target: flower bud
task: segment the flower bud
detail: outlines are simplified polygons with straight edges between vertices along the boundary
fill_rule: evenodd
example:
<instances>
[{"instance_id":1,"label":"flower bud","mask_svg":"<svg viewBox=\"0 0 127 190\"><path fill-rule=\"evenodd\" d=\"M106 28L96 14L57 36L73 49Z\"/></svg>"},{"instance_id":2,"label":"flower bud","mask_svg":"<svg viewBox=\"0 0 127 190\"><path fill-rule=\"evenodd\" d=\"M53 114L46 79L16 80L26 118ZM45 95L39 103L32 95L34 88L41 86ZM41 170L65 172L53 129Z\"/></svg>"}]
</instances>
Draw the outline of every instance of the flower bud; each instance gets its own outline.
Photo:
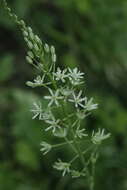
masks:
<instances>
[{"instance_id":1,"label":"flower bud","mask_svg":"<svg viewBox=\"0 0 127 190\"><path fill-rule=\"evenodd\" d=\"M26 59L29 64L32 64L33 62L33 60L28 56L26 56Z\"/></svg>"},{"instance_id":2,"label":"flower bud","mask_svg":"<svg viewBox=\"0 0 127 190\"><path fill-rule=\"evenodd\" d=\"M22 25L22 27L25 27L25 22L22 20L20 20L20 25Z\"/></svg>"},{"instance_id":3,"label":"flower bud","mask_svg":"<svg viewBox=\"0 0 127 190\"><path fill-rule=\"evenodd\" d=\"M32 28L31 27L27 27L27 29L29 33L33 33Z\"/></svg>"},{"instance_id":4,"label":"flower bud","mask_svg":"<svg viewBox=\"0 0 127 190\"><path fill-rule=\"evenodd\" d=\"M34 48L33 47L33 45L31 41L28 41L27 44L30 49Z\"/></svg>"},{"instance_id":5,"label":"flower bud","mask_svg":"<svg viewBox=\"0 0 127 190\"><path fill-rule=\"evenodd\" d=\"M38 44L42 45L42 43L40 39L36 34L35 37L36 44L37 42Z\"/></svg>"},{"instance_id":6,"label":"flower bud","mask_svg":"<svg viewBox=\"0 0 127 190\"><path fill-rule=\"evenodd\" d=\"M50 48L51 52L51 54L55 54L55 47L53 46L51 46L51 50Z\"/></svg>"},{"instance_id":7,"label":"flower bud","mask_svg":"<svg viewBox=\"0 0 127 190\"><path fill-rule=\"evenodd\" d=\"M34 47L35 51L39 51L39 48L37 44L34 44Z\"/></svg>"},{"instance_id":8,"label":"flower bud","mask_svg":"<svg viewBox=\"0 0 127 190\"><path fill-rule=\"evenodd\" d=\"M49 53L49 49L50 51L49 46L50 45L46 44L44 46L44 51L45 49L46 53Z\"/></svg>"},{"instance_id":9,"label":"flower bud","mask_svg":"<svg viewBox=\"0 0 127 190\"><path fill-rule=\"evenodd\" d=\"M33 59L34 57L34 55L32 51L28 51L27 53L29 57Z\"/></svg>"},{"instance_id":10,"label":"flower bud","mask_svg":"<svg viewBox=\"0 0 127 190\"><path fill-rule=\"evenodd\" d=\"M53 54L52 56L52 60L55 64L56 60L56 54Z\"/></svg>"},{"instance_id":11,"label":"flower bud","mask_svg":"<svg viewBox=\"0 0 127 190\"><path fill-rule=\"evenodd\" d=\"M34 36L33 32L30 32L29 35L31 40L34 40Z\"/></svg>"},{"instance_id":12,"label":"flower bud","mask_svg":"<svg viewBox=\"0 0 127 190\"><path fill-rule=\"evenodd\" d=\"M23 31L23 34L26 38L28 36L28 32L27 31Z\"/></svg>"}]
</instances>

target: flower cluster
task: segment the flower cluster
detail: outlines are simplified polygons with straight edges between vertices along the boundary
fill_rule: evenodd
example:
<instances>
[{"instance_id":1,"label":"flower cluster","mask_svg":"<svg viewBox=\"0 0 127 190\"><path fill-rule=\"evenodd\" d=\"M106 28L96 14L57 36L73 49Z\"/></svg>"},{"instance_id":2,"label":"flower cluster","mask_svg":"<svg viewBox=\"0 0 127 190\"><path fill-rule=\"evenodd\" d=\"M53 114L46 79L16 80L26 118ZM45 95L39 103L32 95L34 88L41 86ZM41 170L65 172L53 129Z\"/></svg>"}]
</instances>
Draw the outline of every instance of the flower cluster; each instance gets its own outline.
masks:
<instances>
[{"instance_id":1,"label":"flower cluster","mask_svg":"<svg viewBox=\"0 0 127 190\"><path fill-rule=\"evenodd\" d=\"M28 48L26 59L28 63L32 64L41 74L36 77L33 82L29 81L27 83L28 86L33 87L41 87L46 89L47 94L43 98L47 106L42 109L42 105L41 102L37 103L35 102L31 111L33 115L32 119L38 119L42 122L45 122L46 126L45 131L49 133L60 140L62 142L54 145L44 141L41 142L41 149L40 149L43 154L47 154L51 150L57 147L61 147L67 145L67 148L70 147L74 153L73 159L65 163L60 159L55 163L53 167L58 170L61 171L63 176L69 173L73 177L88 176L92 175L89 170L89 164L95 164L96 157L97 153L97 148L102 142L104 140L110 137L110 133L106 134L104 133L104 129L100 129L96 132L93 131L92 136L87 133L84 127L83 122L86 117L92 112L90 111L97 109L98 104L94 103L92 98L88 99L81 86L84 82L84 73L77 68L66 68L62 70L58 66L56 69L56 63L57 59L55 47L53 45L49 46L47 43L43 44L40 38L36 35L34 33L31 27L27 26L24 21L18 19L16 15L12 13L11 9L7 5L6 0L4 0L4 6L9 15L15 22L20 28ZM81 171L74 167L74 163L78 158L81 163L82 167ZM84 143L85 143L86 137L92 147L87 148ZM85 153L88 153L88 155L85 159ZM80 145L83 144L83 146Z\"/></svg>"}]
</instances>

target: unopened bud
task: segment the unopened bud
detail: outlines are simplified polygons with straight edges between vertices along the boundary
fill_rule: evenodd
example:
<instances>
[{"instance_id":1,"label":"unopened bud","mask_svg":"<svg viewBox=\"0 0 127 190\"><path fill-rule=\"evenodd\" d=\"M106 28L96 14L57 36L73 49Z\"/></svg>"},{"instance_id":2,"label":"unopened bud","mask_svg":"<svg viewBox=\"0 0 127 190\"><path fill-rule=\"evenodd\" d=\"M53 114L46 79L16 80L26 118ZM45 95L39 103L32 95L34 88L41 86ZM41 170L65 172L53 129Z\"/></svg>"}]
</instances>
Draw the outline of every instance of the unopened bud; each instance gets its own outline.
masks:
<instances>
[{"instance_id":1,"label":"unopened bud","mask_svg":"<svg viewBox=\"0 0 127 190\"><path fill-rule=\"evenodd\" d=\"M20 25L22 25L22 27L25 27L25 23L22 19L20 22Z\"/></svg>"},{"instance_id":2,"label":"unopened bud","mask_svg":"<svg viewBox=\"0 0 127 190\"><path fill-rule=\"evenodd\" d=\"M35 51L39 51L39 48L37 44L34 44L34 47Z\"/></svg>"},{"instance_id":3,"label":"unopened bud","mask_svg":"<svg viewBox=\"0 0 127 190\"><path fill-rule=\"evenodd\" d=\"M28 41L27 44L30 49L34 48L33 47L33 45L31 41Z\"/></svg>"},{"instance_id":4,"label":"unopened bud","mask_svg":"<svg viewBox=\"0 0 127 190\"><path fill-rule=\"evenodd\" d=\"M44 46L44 51L45 49L46 53L49 53L50 49L49 50L49 45L46 43Z\"/></svg>"},{"instance_id":5,"label":"unopened bud","mask_svg":"<svg viewBox=\"0 0 127 190\"><path fill-rule=\"evenodd\" d=\"M26 56L26 59L29 64L32 64L33 62L33 60L28 56Z\"/></svg>"},{"instance_id":6,"label":"unopened bud","mask_svg":"<svg viewBox=\"0 0 127 190\"><path fill-rule=\"evenodd\" d=\"M29 35L31 40L34 40L34 36L33 32L30 32Z\"/></svg>"},{"instance_id":7,"label":"unopened bud","mask_svg":"<svg viewBox=\"0 0 127 190\"><path fill-rule=\"evenodd\" d=\"M29 33L33 33L33 32L31 27L29 27L27 28Z\"/></svg>"},{"instance_id":8,"label":"unopened bud","mask_svg":"<svg viewBox=\"0 0 127 190\"><path fill-rule=\"evenodd\" d=\"M28 32L27 31L23 31L23 34L26 38L28 36Z\"/></svg>"},{"instance_id":9,"label":"unopened bud","mask_svg":"<svg viewBox=\"0 0 127 190\"><path fill-rule=\"evenodd\" d=\"M28 53L27 53L29 57L33 59L34 57L34 55L32 51L28 51Z\"/></svg>"},{"instance_id":10,"label":"unopened bud","mask_svg":"<svg viewBox=\"0 0 127 190\"><path fill-rule=\"evenodd\" d=\"M55 54L55 47L53 46L51 46L51 54Z\"/></svg>"},{"instance_id":11,"label":"unopened bud","mask_svg":"<svg viewBox=\"0 0 127 190\"><path fill-rule=\"evenodd\" d=\"M56 60L56 54L53 54L52 56L52 60L55 64Z\"/></svg>"},{"instance_id":12,"label":"unopened bud","mask_svg":"<svg viewBox=\"0 0 127 190\"><path fill-rule=\"evenodd\" d=\"M42 45L42 43L40 39L36 34L35 36L35 40L37 43Z\"/></svg>"}]
</instances>

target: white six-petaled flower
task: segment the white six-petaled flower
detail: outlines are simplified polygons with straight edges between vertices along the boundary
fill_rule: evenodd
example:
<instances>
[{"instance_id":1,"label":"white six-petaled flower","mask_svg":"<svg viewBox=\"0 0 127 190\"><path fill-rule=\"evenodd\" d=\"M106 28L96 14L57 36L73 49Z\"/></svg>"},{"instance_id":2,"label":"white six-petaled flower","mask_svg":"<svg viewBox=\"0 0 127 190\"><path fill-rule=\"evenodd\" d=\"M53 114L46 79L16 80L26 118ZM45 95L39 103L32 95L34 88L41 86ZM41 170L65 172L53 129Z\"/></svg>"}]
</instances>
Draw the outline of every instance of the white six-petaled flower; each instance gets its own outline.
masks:
<instances>
[{"instance_id":1,"label":"white six-petaled flower","mask_svg":"<svg viewBox=\"0 0 127 190\"><path fill-rule=\"evenodd\" d=\"M53 167L58 170L63 171L62 175L65 176L65 174L70 172L70 163L64 162L62 162L59 158L57 163L56 161Z\"/></svg>"},{"instance_id":2,"label":"white six-petaled flower","mask_svg":"<svg viewBox=\"0 0 127 190\"><path fill-rule=\"evenodd\" d=\"M69 77L68 76L67 73L66 75L67 69L64 69L63 72L58 66L57 71L56 73L53 73L55 77L55 78L57 81L61 80L64 84L65 82L65 78Z\"/></svg>"},{"instance_id":3,"label":"white six-petaled flower","mask_svg":"<svg viewBox=\"0 0 127 190\"><path fill-rule=\"evenodd\" d=\"M49 109L45 109L47 110L43 111L42 117L42 120L47 121L45 120L50 120L54 118L52 111L48 108Z\"/></svg>"},{"instance_id":4,"label":"white six-petaled flower","mask_svg":"<svg viewBox=\"0 0 127 190\"><path fill-rule=\"evenodd\" d=\"M85 104L84 108L88 111L90 111L98 108L98 104L94 104L93 101L93 97L92 99L91 97L89 101L87 97L85 97Z\"/></svg>"},{"instance_id":5,"label":"white six-petaled flower","mask_svg":"<svg viewBox=\"0 0 127 190\"><path fill-rule=\"evenodd\" d=\"M82 172L75 170L71 170L72 179L73 178L77 178L82 176L86 176L86 173L81 171Z\"/></svg>"},{"instance_id":6,"label":"white six-petaled flower","mask_svg":"<svg viewBox=\"0 0 127 190\"><path fill-rule=\"evenodd\" d=\"M40 151L44 152L43 153L43 155L47 154L51 149L52 147L53 146L49 144L44 141L43 141L40 143L41 147Z\"/></svg>"},{"instance_id":7,"label":"white six-petaled flower","mask_svg":"<svg viewBox=\"0 0 127 190\"><path fill-rule=\"evenodd\" d=\"M34 79L34 83L39 85L42 84L43 84L45 76L44 74L42 77L40 75L38 76Z\"/></svg>"},{"instance_id":8,"label":"white six-petaled flower","mask_svg":"<svg viewBox=\"0 0 127 190\"><path fill-rule=\"evenodd\" d=\"M68 75L70 80L73 85L78 85L82 83L81 80L83 77L84 73L82 73L79 71L78 70L77 66L76 68L72 69L68 68L69 72L69 74Z\"/></svg>"},{"instance_id":9,"label":"white six-petaled flower","mask_svg":"<svg viewBox=\"0 0 127 190\"><path fill-rule=\"evenodd\" d=\"M45 131L52 130L53 133L57 132L56 131L56 129L60 128L59 122L61 121L59 119L55 120L55 118L52 118L52 120L46 120L45 122L51 125L47 128L46 129Z\"/></svg>"},{"instance_id":10,"label":"white six-petaled flower","mask_svg":"<svg viewBox=\"0 0 127 190\"><path fill-rule=\"evenodd\" d=\"M69 96L74 92L73 89L68 88L70 87L63 88L63 86L60 90L61 94L65 97L68 97Z\"/></svg>"},{"instance_id":11,"label":"white six-petaled flower","mask_svg":"<svg viewBox=\"0 0 127 190\"><path fill-rule=\"evenodd\" d=\"M44 84L45 74L41 77L39 74L34 80L34 82L29 81L28 80L26 84L29 86L35 88L33 87L45 86L51 84L51 82L45 83Z\"/></svg>"},{"instance_id":12,"label":"white six-petaled flower","mask_svg":"<svg viewBox=\"0 0 127 190\"><path fill-rule=\"evenodd\" d=\"M98 132L94 132L93 130L92 137L91 139L94 144L101 144L102 141L110 137L111 134L110 133L104 134L105 130L104 129L100 130L102 129L98 129Z\"/></svg>"},{"instance_id":13,"label":"white six-petaled flower","mask_svg":"<svg viewBox=\"0 0 127 190\"><path fill-rule=\"evenodd\" d=\"M59 106L59 104L58 100L63 99L63 96L59 96L59 90L57 90L56 89L55 94L50 88L49 91L51 95L52 96L46 96L43 98L50 100L50 101L48 105L49 108L54 102L56 105L57 106Z\"/></svg>"},{"instance_id":14,"label":"white six-petaled flower","mask_svg":"<svg viewBox=\"0 0 127 190\"><path fill-rule=\"evenodd\" d=\"M79 137L80 138L88 136L89 135L83 132L87 129L80 129L80 125L79 128L78 126L75 132L75 137Z\"/></svg>"},{"instance_id":15,"label":"white six-petaled flower","mask_svg":"<svg viewBox=\"0 0 127 190\"><path fill-rule=\"evenodd\" d=\"M84 104L83 106L82 102L85 101L85 97L83 98L81 98L82 92L81 90L77 96L76 96L74 92L73 92L72 96L73 94L73 99L69 99L70 102L74 102L75 104L76 109L78 106L82 106L80 107L84 108Z\"/></svg>"},{"instance_id":16,"label":"white six-petaled flower","mask_svg":"<svg viewBox=\"0 0 127 190\"><path fill-rule=\"evenodd\" d=\"M40 121L42 118L43 112L40 101L39 104L35 103L33 103L34 107L35 108L30 111L33 112L34 116L31 118L34 119L38 117Z\"/></svg>"}]
</instances>

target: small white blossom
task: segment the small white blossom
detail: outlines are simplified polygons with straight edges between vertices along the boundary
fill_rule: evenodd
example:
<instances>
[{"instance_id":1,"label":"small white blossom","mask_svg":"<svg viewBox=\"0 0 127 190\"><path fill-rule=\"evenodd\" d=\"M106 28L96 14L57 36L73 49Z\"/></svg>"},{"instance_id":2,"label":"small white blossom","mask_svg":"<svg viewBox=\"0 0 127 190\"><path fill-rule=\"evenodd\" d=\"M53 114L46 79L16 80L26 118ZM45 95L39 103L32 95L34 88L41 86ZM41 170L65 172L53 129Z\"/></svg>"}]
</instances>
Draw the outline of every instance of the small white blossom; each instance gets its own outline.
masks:
<instances>
[{"instance_id":1,"label":"small white blossom","mask_svg":"<svg viewBox=\"0 0 127 190\"><path fill-rule=\"evenodd\" d=\"M64 162L63 162L59 159L57 163L56 161L53 167L58 170L63 171L62 176L65 176L65 174L70 172L70 163Z\"/></svg>"},{"instance_id":2,"label":"small white blossom","mask_svg":"<svg viewBox=\"0 0 127 190\"><path fill-rule=\"evenodd\" d=\"M51 149L52 147L53 146L49 144L44 141L43 141L39 144L43 147L39 150L43 152L43 155L47 154Z\"/></svg>"},{"instance_id":3,"label":"small white blossom","mask_svg":"<svg viewBox=\"0 0 127 190\"><path fill-rule=\"evenodd\" d=\"M31 118L34 119L36 118L39 117L39 121L40 119L41 121L43 112L41 107L41 103L37 104L38 103L33 103L34 107L35 108L30 111L33 112L34 116Z\"/></svg>"},{"instance_id":4,"label":"small white blossom","mask_svg":"<svg viewBox=\"0 0 127 190\"><path fill-rule=\"evenodd\" d=\"M75 137L79 137L80 138L88 136L89 135L83 132L87 129L79 129L79 128L78 126L75 133Z\"/></svg>"},{"instance_id":5,"label":"small white blossom","mask_svg":"<svg viewBox=\"0 0 127 190\"><path fill-rule=\"evenodd\" d=\"M83 120L87 115L84 111L78 110L76 114L76 116L77 116L79 120Z\"/></svg>"},{"instance_id":6,"label":"small white blossom","mask_svg":"<svg viewBox=\"0 0 127 190\"><path fill-rule=\"evenodd\" d=\"M51 111L52 110L47 109L49 110L45 110L42 115L42 120L44 120L44 121L53 119L54 117Z\"/></svg>"},{"instance_id":7,"label":"small white blossom","mask_svg":"<svg viewBox=\"0 0 127 190\"><path fill-rule=\"evenodd\" d=\"M46 96L43 98L50 100L49 104L48 105L49 108L54 102L58 107L59 105L59 104L58 100L63 99L63 96L59 96L59 90L55 90L57 91L54 93L53 92L50 88L49 91L51 95L52 96Z\"/></svg>"},{"instance_id":8,"label":"small white blossom","mask_svg":"<svg viewBox=\"0 0 127 190\"><path fill-rule=\"evenodd\" d=\"M65 128L61 128L63 127L59 128L55 131L54 136L56 136L60 138L63 138L67 136L67 129Z\"/></svg>"},{"instance_id":9,"label":"small white blossom","mask_svg":"<svg viewBox=\"0 0 127 190\"><path fill-rule=\"evenodd\" d=\"M77 85L82 84L81 80L83 77L84 73L82 73L79 71L78 70L77 66L76 69L75 67L72 71L70 68L68 68L69 72L69 78L71 82L73 85Z\"/></svg>"},{"instance_id":10,"label":"small white blossom","mask_svg":"<svg viewBox=\"0 0 127 190\"><path fill-rule=\"evenodd\" d=\"M61 121L59 119L55 120L55 118L52 118L52 120L46 120L45 122L51 125L47 128L46 129L45 131L52 130L53 133L57 132L56 131L56 129L60 128L59 122Z\"/></svg>"},{"instance_id":11,"label":"small white blossom","mask_svg":"<svg viewBox=\"0 0 127 190\"><path fill-rule=\"evenodd\" d=\"M71 96L69 95L73 94L74 91L68 87L64 88L61 88L60 91L61 93L64 97L64 101L66 101L68 96Z\"/></svg>"},{"instance_id":12,"label":"small white blossom","mask_svg":"<svg viewBox=\"0 0 127 190\"><path fill-rule=\"evenodd\" d=\"M71 174L72 178L77 178L82 176L86 176L86 173L85 172L81 172L76 170L71 170Z\"/></svg>"},{"instance_id":13,"label":"small white blossom","mask_svg":"<svg viewBox=\"0 0 127 190\"><path fill-rule=\"evenodd\" d=\"M45 76L44 74L42 77L40 75L35 78L37 79L34 79L35 84L39 84L37 85L43 84Z\"/></svg>"},{"instance_id":14,"label":"small white blossom","mask_svg":"<svg viewBox=\"0 0 127 190\"><path fill-rule=\"evenodd\" d=\"M98 108L98 104L94 104L93 101L93 97L92 99L91 97L89 101L87 97L85 97L85 104L84 108L88 111L90 111Z\"/></svg>"},{"instance_id":15,"label":"small white blossom","mask_svg":"<svg viewBox=\"0 0 127 190\"><path fill-rule=\"evenodd\" d=\"M34 79L34 82L28 81L26 84L29 86L35 88L33 87L43 86L51 84L49 81L49 83L45 83L44 85L44 81L45 75L44 75L41 77L40 75L38 76Z\"/></svg>"},{"instance_id":16,"label":"small white blossom","mask_svg":"<svg viewBox=\"0 0 127 190\"><path fill-rule=\"evenodd\" d=\"M79 105L80 106L84 108L84 104L83 106L82 102L85 101L85 98L81 98L82 91L81 90L77 96L76 96L74 92L73 92L72 96L73 94L73 99L69 99L70 102L74 102L75 104L76 109Z\"/></svg>"},{"instance_id":17,"label":"small white blossom","mask_svg":"<svg viewBox=\"0 0 127 190\"><path fill-rule=\"evenodd\" d=\"M106 134L104 134L104 129L100 130L102 129L99 129L98 132L94 132L94 130L92 134L92 139L91 139L94 144L101 144L102 141L110 137L111 134L110 133Z\"/></svg>"},{"instance_id":18,"label":"small white blossom","mask_svg":"<svg viewBox=\"0 0 127 190\"><path fill-rule=\"evenodd\" d=\"M57 71L56 73L53 73L56 78L57 81L61 80L64 84L65 81L65 77L66 79L68 77L67 73L66 75L67 69L64 69L63 72L58 66Z\"/></svg>"}]
</instances>

